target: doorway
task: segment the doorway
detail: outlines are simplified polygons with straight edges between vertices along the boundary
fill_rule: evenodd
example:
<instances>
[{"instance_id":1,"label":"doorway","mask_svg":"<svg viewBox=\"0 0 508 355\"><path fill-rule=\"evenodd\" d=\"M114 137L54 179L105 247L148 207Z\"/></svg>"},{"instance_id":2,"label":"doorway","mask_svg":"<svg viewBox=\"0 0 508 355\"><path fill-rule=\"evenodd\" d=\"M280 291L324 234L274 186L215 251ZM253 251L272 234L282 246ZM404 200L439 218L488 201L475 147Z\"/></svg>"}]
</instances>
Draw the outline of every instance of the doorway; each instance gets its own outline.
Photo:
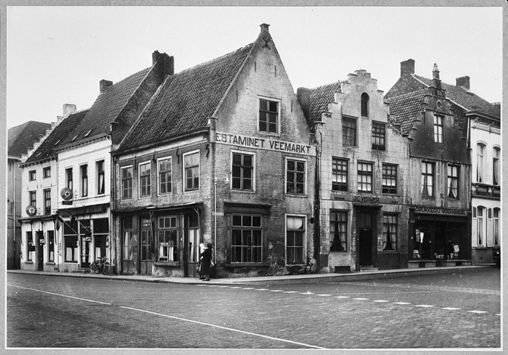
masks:
<instances>
[{"instance_id":1,"label":"doorway","mask_svg":"<svg viewBox=\"0 0 508 355\"><path fill-rule=\"evenodd\" d=\"M199 221L197 213L191 213L186 215L185 216L185 236L184 241L185 245L184 252L184 277L192 277L196 276L197 268L199 261L200 254L199 247L200 240L199 225Z\"/></svg>"},{"instance_id":2,"label":"doorway","mask_svg":"<svg viewBox=\"0 0 508 355\"><path fill-rule=\"evenodd\" d=\"M44 236L42 231L39 231L36 233L37 237L37 262L38 260L37 267L38 271L43 271L44 253Z\"/></svg>"},{"instance_id":3,"label":"doorway","mask_svg":"<svg viewBox=\"0 0 508 355\"><path fill-rule=\"evenodd\" d=\"M139 248L140 251L139 256L139 268L138 273L145 275L152 275L153 253L153 240L151 224L151 219L141 219L141 224Z\"/></svg>"},{"instance_id":4,"label":"doorway","mask_svg":"<svg viewBox=\"0 0 508 355\"><path fill-rule=\"evenodd\" d=\"M373 257L374 247L373 237L374 233L373 222L372 222L375 216L372 212L364 211L357 211L356 216L356 222L357 232L359 243L358 247L359 261L360 266L372 266L374 263Z\"/></svg>"}]
</instances>

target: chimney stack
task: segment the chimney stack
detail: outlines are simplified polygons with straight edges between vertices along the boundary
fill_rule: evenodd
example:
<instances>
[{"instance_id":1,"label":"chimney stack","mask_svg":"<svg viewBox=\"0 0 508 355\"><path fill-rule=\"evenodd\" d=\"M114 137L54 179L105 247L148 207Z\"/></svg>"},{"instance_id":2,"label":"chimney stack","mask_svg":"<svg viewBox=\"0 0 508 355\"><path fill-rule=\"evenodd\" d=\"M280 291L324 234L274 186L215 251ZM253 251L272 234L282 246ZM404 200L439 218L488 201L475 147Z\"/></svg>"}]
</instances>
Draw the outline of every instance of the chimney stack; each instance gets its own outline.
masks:
<instances>
[{"instance_id":1,"label":"chimney stack","mask_svg":"<svg viewBox=\"0 0 508 355\"><path fill-rule=\"evenodd\" d=\"M152 54L152 66L154 66L159 59L160 55L160 51L159 53L156 49Z\"/></svg>"},{"instance_id":2,"label":"chimney stack","mask_svg":"<svg viewBox=\"0 0 508 355\"><path fill-rule=\"evenodd\" d=\"M63 116L66 117L70 115L71 114L75 113L77 110L76 106L75 104L71 104L65 103L67 104L63 104Z\"/></svg>"},{"instance_id":3,"label":"chimney stack","mask_svg":"<svg viewBox=\"0 0 508 355\"><path fill-rule=\"evenodd\" d=\"M467 90L470 90L470 77L468 76L464 76L462 77L456 78L456 85L457 87L461 87Z\"/></svg>"},{"instance_id":4,"label":"chimney stack","mask_svg":"<svg viewBox=\"0 0 508 355\"><path fill-rule=\"evenodd\" d=\"M409 59L405 61L402 61L400 64L401 73L401 77L407 75L414 74L415 72L415 62L413 59Z\"/></svg>"},{"instance_id":5,"label":"chimney stack","mask_svg":"<svg viewBox=\"0 0 508 355\"><path fill-rule=\"evenodd\" d=\"M113 82L108 80L103 79L99 81L100 89L100 93L102 93L109 87L113 85Z\"/></svg>"},{"instance_id":6,"label":"chimney stack","mask_svg":"<svg viewBox=\"0 0 508 355\"><path fill-rule=\"evenodd\" d=\"M169 56L165 53L161 53L156 50L152 54L152 65L155 66L157 62L161 61L162 69L164 75L174 75L174 58L173 56Z\"/></svg>"},{"instance_id":7,"label":"chimney stack","mask_svg":"<svg viewBox=\"0 0 508 355\"><path fill-rule=\"evenodd\" d=\"M436 63L434 63L432 74L433 74L433 87L438 88L436 89L441 89L441 84L438 67Z\"/></svg>"},{"instance_id":8,"label":"chimney stack","mask_svg":"<svg viewBox=\"0 0 508 355\"><path fill-rule=\"evenodd\" d=\"M271 25L264 23L260 25L261 29L261 32L269 32L269 26Z\"/></svg>"}]
</instances>

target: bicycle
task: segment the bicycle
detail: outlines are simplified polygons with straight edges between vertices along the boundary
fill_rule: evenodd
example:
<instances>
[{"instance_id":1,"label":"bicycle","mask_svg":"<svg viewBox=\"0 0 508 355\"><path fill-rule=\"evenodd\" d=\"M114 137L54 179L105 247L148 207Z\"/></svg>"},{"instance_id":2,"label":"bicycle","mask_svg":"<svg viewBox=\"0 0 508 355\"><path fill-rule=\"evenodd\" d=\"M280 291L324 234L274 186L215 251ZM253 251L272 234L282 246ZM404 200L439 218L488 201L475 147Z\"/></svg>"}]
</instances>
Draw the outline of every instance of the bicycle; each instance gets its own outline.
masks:
<instances>
[{"instance_id":1,"label":"bicycle","mask_svg":"<svg viewBox=\"0 0 508 355\"><path fill-rule=\"evenodd\" d=\"M93 262L90 266L90 271L95 274L97 274L101 273L105 275L109 274L110 270L110 264L106 256L101 258L98 257L96 261Z\"/></svg>"}]
</instances>

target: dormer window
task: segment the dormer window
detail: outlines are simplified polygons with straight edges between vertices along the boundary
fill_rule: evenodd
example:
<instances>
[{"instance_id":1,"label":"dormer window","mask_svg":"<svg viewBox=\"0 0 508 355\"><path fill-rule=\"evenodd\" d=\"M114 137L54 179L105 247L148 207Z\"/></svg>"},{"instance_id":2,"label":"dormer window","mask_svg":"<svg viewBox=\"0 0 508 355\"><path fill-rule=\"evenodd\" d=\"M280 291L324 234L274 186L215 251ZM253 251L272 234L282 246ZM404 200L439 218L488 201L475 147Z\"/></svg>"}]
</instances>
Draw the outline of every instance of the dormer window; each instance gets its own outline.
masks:
<instances>
[{"instance_id":1,"label":"dormer window","mask_svg":"<svg viewBox=\"0 0 508 355\"><path fill-rule=\"evenodd\" d=\"M443 130L443 116L435 115L434 116L434 141L437 143L442 143L443 139L442 140Z\"/></svg>"},{"instance_id":2,"label":"dormer window","mask_svg":"<svg viewBox=\"0 0 508 355\"><path fill-rule=\"evenodd\" d=\"M365 93L364 92L361 96L361 116L364 117L368 117L369 115L369 95Z\"/></svg>"}]
</instances>

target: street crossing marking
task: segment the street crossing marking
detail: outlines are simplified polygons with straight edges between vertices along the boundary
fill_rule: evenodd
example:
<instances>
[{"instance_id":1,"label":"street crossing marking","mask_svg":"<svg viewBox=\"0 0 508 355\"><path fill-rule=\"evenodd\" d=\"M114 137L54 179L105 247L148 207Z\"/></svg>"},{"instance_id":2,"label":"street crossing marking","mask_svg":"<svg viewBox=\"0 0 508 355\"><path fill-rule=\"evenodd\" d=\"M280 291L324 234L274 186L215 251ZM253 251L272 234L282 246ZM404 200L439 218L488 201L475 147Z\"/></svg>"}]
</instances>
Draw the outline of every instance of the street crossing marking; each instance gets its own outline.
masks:
<instances>
[{"instance_id":1,"label":"street crossing marking","mask_svg":"<svg viewBox=\"0 0 508 355\"><path fill-rule=\"evenodd\" d=\"M244 290L251 290L254 288L250 287L243 287Z\"/></svg>"},{"instance_id":2,"label":"street crossing marking","mask_svg":"<svg viewBox=\"0 0 508 355\"><path fill-rule=\"evenodd\" d=\"M469 311L466 312L477 314L483 314L488 313L487 311L473 310Z\"/></svg>"},{"instance_id":3,"label":"street crossing marking","mask_svg":"<svg viewBox=\"0 0 508 355\"><path fill-rule=\"evenodd\" d=\"M450 307L444 307L440 309L447 310L460 310L460 308Z\"/></svg>"},{"instance_id":4,"label":"street crossing marking","mask_svg":"<svg viewBox=\"0 0 508 355\"><path fill-rule=\"evenodd\" d=\"M409 305L412 303L406 302L394 302L394 304L401 305Z\"/></svg>"},{"instance_id":5,"label":"street crossing marking","mask_svg":"<svg viewBox=\"0 0 508 355\"><path fill-rule=\"evenodd\" d=\"M341 296L336 296L336 298L341 299L346 299L351 297L349 296L345 296L339 295Z\"/></svg>"},{"instance_id":6,"label":"street crossing marking","mask_svg":"<svg viewBox=\"0 0 508 355\"><path fill-rule=\"evenodd\" d=\"M385 303L390 301L386 300L383 300L379 299L381 300L375 300L372 302L379 303Z\"/></svg>"},{"instance_id":7,"label":"street crossing marking","mask_svg":"<svg viewBox=\"0 0 508 355\"><path fill-rule=\"evenodd\" d=\"M268 291L268 289L264 288L260 288L262 289L256 289L254 290L261 291Z\"/></svg>"},{"instance_id":8,"label":"street crossing marking","mask_svg":"<svg viewBox=\"0 0 508 355\"><path fill-rule=\"evenodd\" d=\"M270 290L270 292L283 292L283 290Z\"/></svg>"},{"instance_id":9,"label":"street crossing marking","mask_svg":"<svg viewBox=\"0 0 508 355\"><path fill-rule=\"evenodd\" d=\"M431 308L435 306L431 305L421 304L423 305L415 305L415 307L424 308Z\"/></svg>"},{"instance_id":10,"label":"street crossing marking","mask_svg":"<svg viewBox=\"0 0 508 355\"><path fill-rule=\"evenodd\" d=\"M285 291L282 293L291 294L298 293L298 291Z\"/></svg>"},{"instance_id":11,"label":"street crossing marking","mask_svg":"<svg viewBox=\"0 0 508 355\"><path fill-rule=\"evenodd\" d=\"M284 342L306 347L317 349L327 349L325 348L314 345L303 343L281 338L274 337L256 333L241 330L204 322L188 319L180 317L163 314L146 310L125 306L118 306L121 308L144 313L155 315L167 318L172 319L188 322L196 324L204 325L216 328L240 333L259 337L277 341Z\"/></svg>"},{"instance_id":12,"label":"street crossing marking","mask_svg":"<svg viewBox=\"0 0 508 355\"><path fill-rule=\"evenodd\" d=\"M94 303L106 305L112 306L112 303L103 302L99 301L82 298L73 296L60 294L47 291L19 286L10 284L7 286L15 287L23 289L28 290L39 292L52 295L79 300Z\"/></svg>"},{"instance_id":13,"label":"street crossing marking","mask_svg":"<svg viewBox=\"0 0 508 355\"><path fill-rule=\"evenodd\" d=\"M317 294L317 296L324 297L328 297L332 295L330 294Z\"/></svg>"},{"instance_id":14,"label":"street crossing marking","mask_svg":"<svg viewBox=\"0 0 508 355\"><path fill-rule=\"evenodd\" d=\"M300 294L305 295L311 295L315 293L308 291L304 292L300 292Z\"/></svg>"},{"instance_id":15,"label":"street crossing marking","mask_svg":"<svg viewBox=\"0 0 508 355\"><path fill-rule=\"evenodd\" d=\"M369 300L369 298L365 298L360 297L356 298L353 298L353 300L358 300L362 301Z\"/></svg>"}]
</instances>

